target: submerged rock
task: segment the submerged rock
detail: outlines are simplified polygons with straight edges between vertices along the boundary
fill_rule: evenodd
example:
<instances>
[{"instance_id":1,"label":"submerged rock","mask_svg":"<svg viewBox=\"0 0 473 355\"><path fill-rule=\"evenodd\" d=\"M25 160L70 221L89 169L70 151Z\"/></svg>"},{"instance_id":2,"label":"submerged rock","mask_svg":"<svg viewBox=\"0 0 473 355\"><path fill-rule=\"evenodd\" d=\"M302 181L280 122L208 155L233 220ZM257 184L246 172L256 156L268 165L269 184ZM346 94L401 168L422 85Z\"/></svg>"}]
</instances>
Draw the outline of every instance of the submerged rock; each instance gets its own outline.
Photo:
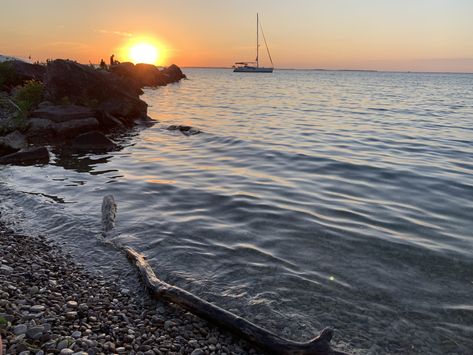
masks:
<instances>
[{"instance_id":1,"label":"submerged rock","mask_svg":"<svg viewBox=\"0 0 473 355\"><path fill-rule=\"evenodd\" d=\"M0 157L0 164L28 165L38 164L47 164L49 161L49 154L48 150L44 147L37 147L33 148L27 148L11 154Z\"/></svg>"},{"instance_id":2,"label":"submerged rock","mask_svg":"<svg viewBox=\"0 0 473 355\"><path fill-rule=\"evenodd\" d=\"M78 136L73 140L72 145L73 149L81 151L109 151L114 149L117 147L115 143L103 134L97 131L85 133Z\"/></svg>"},{"instance_id":3,"label":"submerged rock","mask_svg":"<svg viewBox=\"0 0 473 355\"><path fill-rule=\"evenodd\" d=\"M181 125L172 125L168 127L167 128L167 129L173 131L177 130L181 132L183 134L187 136L193 135L197 134L202 133L200 130L191 126Z\"/></svg>"}]
</instances>

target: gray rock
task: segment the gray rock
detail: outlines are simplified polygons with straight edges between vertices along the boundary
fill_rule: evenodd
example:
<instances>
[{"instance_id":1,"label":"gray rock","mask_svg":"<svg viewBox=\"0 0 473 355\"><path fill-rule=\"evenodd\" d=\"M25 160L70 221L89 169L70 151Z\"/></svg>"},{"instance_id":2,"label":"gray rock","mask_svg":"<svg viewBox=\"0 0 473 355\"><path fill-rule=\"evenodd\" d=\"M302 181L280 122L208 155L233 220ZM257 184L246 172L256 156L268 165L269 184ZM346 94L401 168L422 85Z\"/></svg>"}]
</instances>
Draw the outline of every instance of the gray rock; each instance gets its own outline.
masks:
<instances>
[{"instance_id":1,"label":"gray rock","mask_svg":"<svg viewBox=\"0 0 473 355\"><path fill-rule=\"evenodd\" d=\"M27 325L25 324L19 324L14 327L13 332L16 336L17 335L25 334L27 330Z\"/></svg>"},{"instance_id":2,"label":"gray rock","mask_svg":"<svg viewBox=\"0 0 473 355\"><path fill-rule=\"evenodd\" d=\"M65 348L60 351L60 355L71 355L75 352L73 350L68 348Z\"/></svg>"},{"instance_id":3,"label":"gray rock","mask_svg":"<svg viewBox=\"0 0 473 355\"><path fill-rule=\"evenodd\" d=\"M170 320L166 320L164 323L164 329L168 330L169 329L174 326L175 326L175 323L174 322Z\"/></svg>"},{"instance_id":4,"label":"gray rock","mask_svg":"<svg viewBox=\"0 0 473 355\"><path fill-rule=\"evenodd\" d=\"M209 343L212 344L216 345L218 343L218 339L215 337L210 337L208 340Z\"/></svg>"},{"instance_id":5,"label":"gray rock","mask_svg":"<svg viewBox=\"0 0 473 355\"><path fill-rule=\"evenodd\" d=\"M26 335L29 338L35 340L39 339L43 334L44 328L43 326L33 326L27 330Z\"/></svg>"},{"instance_id":6,"label":"gray rock","mask_svg":"<svg viewBox=\"0 0 473 355\"><path fill-rule=\"evenodd\" d=\"M0 157L0 164L30 165L38 163L43 164L49 162L49 154L48 150L44 147L39 147L37 148L31 148L23 149L15 153L10 154L2 157Z\"/></svg>"},{"instance_id":7,"label":"gray rock","mask_svg":"<svg viewBox=\"0 0 473 355\"><path fill-rule=\"evenodd\" d=\"M76 308L78 307L78 303L76 301L70 300L72 301L68 301L66 304L66 307L71 308Z\"/></svg>"},{"instance_id":8,"label":"gray rock","mask_svg":"<svg viewBox=\"0 0 473 355\"><path fill-rule=\"evenodd\" d=\"M77 312L75 311L69 311L65 313L65 317L68 319L72 319L76 317L77 316Z\"/></svg>"},{"instance_id":9,"label":"gray rock","mask_svg":"<svg viewBox=\"0 0 473 355\"><path fill-rule=\"evenodd\" d=\"M54 106L48 105L50 106L43 106L32 112L32 116L34 117L46 119L56 123L60 123L69 121L74 120L78 120L95 116L95 111L87 107L75 105L62 105Z\"/></svg>"},{"instance_id":10,"label":"gray rock","mask_svg":"<svg viewBox=\"0 0 473 355\"><path fill-rule=\"evenodd\" d=\"M27 142L25 136L17 131L13 131L15 132L10 133L6 136L0 137L0 156L10 154L18 151L21 149L26 148Z\"/></svg>"},{"instance_id":11,"label":"gray rock","mask_svg":"<svg viewBox=\"0 0 473 355\"><path fill-rule=\"evenodd\" d=\"M54 124L52 127L55 133L62 138L67 138L71 137L87 132L95 130L99 127L99 123L97 119L93 117L89 117L87 118L71 120L64 122Z\"/></svg>"},{"instance_id":12,"label":"gray rock","mask_svg":"<svg viewBox=\"0 0 473 355\"><path fill-rule=\"evenodd\" d=\"M47 119L33 117L28 119L27 124L28 122L28 129L26 133L28 137L32 138L37 137L44 138L48 138L48 136L52 136L54 134L53 127L54 123Z\"/></svg>"},{"instance_id":13,"label":"gray rock","mask_svg":"<svg viewBox=\"0 0 473 355\"><path fill-rule=\"evenodd\" d=\"M2 265L0 268L0 270L2 273L9 274L13 272L14 270L13 268L7 265Z\"/></svg>"},{"instance_id":14,"label":"gray rock","mask_svg":"<svg viewBox=\"0 0 473 355\"><path fill-rule=\"evenodd\" d=\"M68 347L69 343L69 340L68 339L64 339L62 340L57 344L56 349L60 351Z\"/></svg>"},{"instance_id":15,"label":"gray rock","mask_svg":"<svg viewBox=\"0 0 473 355\"><path fill-rule=\"evenodd\" d=\"M35 305L31 307L30 308L30 312L34 312L37 313L41 312L45 310L45 306L43 305Z\"/></svg>"},{"instance_id":16,"label":"gray rock","mask_svg":"<svg viewBox=\"0 0 473 355\"><path fill-rule=\"evenodd\" d=\"M81 337L82 335L83 334L79 331L75 331L70 335L75 339L77 339Z\"/></svg>"},{"instance_id":17,"label":"gray rock","mask_svg":"<svg viewBox=\"0 0 473 355\"><path fill-rule=\"evenodd\" d=\"M199 348L197 349L196 349L190 354L193 355L203 355L205 354L203 350Z\"/></svg>"}]
</instances>

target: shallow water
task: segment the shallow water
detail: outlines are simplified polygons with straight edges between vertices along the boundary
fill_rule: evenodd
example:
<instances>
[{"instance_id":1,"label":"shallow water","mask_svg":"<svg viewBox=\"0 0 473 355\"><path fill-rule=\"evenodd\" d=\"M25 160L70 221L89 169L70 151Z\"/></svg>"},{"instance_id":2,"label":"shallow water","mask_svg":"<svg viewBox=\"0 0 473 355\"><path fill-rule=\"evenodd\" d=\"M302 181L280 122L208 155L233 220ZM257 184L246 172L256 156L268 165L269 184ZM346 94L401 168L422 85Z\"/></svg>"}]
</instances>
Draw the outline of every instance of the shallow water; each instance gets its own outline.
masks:
<instances>
[{"instance_id":1,"label":"shallow water","mask_svg":"<svg viewBox=\"0 0 473 355\"><path fill-rule=\"evenodd\" d=\"M20 231L43 233L60 242L93 270L129 274L131 269L120 252L99 241L101 197L112 192L118 203L117 229L112 242L130 246L145 254L160 277L291 339L306 340L328 325L336 327L335 344L356 353L452 353L469 354L473 348L473 130L473 75L352 72L278 71L271 75L235 74L228 70L186 69L190 81L144 92L143 99L150 104L149 115L160 122L147 129L137 129L129 135L115 137L123 149L108 154L67 157L59 151L54 151L54 164L42 167L0 167L0 213ZM171 124L191 125L204 132L190 137L164 129Z\"/></svg>"}]
</instances>

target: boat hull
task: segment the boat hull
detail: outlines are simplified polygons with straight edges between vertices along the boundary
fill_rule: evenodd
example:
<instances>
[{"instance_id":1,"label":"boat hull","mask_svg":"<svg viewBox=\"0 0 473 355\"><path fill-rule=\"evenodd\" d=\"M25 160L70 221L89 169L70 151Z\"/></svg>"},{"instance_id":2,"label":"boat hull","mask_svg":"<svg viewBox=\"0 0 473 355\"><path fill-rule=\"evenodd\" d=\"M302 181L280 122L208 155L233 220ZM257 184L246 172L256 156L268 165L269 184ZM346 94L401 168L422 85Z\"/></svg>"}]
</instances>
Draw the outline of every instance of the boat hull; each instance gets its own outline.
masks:
<instances>
[{"instance_id":1,"label":"boat hull","mask_svg":"<svg viewBox=\"0 0 473 355\"><path fill-rule=\"evenodd\" d=\"M234 68L233 72L246 73L271 73L273 72L273 68L257 67L251 67L247 66L249 67L240 67Z\"/></svg>"}]
</instances>

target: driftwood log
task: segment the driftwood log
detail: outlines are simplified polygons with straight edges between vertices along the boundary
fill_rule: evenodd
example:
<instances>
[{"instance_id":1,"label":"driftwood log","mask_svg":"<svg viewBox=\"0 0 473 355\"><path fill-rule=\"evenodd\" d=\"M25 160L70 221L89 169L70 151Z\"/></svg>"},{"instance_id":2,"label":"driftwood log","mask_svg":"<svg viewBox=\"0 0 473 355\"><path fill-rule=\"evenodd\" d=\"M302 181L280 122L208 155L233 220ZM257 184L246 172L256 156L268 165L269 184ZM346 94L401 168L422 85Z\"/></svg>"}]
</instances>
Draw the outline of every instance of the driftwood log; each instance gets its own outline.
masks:
<instances>
[{"instance_id":1,"label":"driftwood log","mask_svg":"<svg viewBox=\"0 0 473 355\"><path fill-rule=\"evenodd\" d=\"M178 287L170 285L159 279L143 256L131 248L124 247L125 251L129 260L138 270L146 288L154 298L176 304L216 325L227 329L271 354L290 355L342 355L346 353L331 349L330 344L334 331L330 328L323 329L320 335L307 342L297 342L285 339L261 327L198 297ZM116 214L116 204L112 195L104 197L102 208L102 215L103 229L105 234L113 228Z\"/></svg>"}]
</instances>

